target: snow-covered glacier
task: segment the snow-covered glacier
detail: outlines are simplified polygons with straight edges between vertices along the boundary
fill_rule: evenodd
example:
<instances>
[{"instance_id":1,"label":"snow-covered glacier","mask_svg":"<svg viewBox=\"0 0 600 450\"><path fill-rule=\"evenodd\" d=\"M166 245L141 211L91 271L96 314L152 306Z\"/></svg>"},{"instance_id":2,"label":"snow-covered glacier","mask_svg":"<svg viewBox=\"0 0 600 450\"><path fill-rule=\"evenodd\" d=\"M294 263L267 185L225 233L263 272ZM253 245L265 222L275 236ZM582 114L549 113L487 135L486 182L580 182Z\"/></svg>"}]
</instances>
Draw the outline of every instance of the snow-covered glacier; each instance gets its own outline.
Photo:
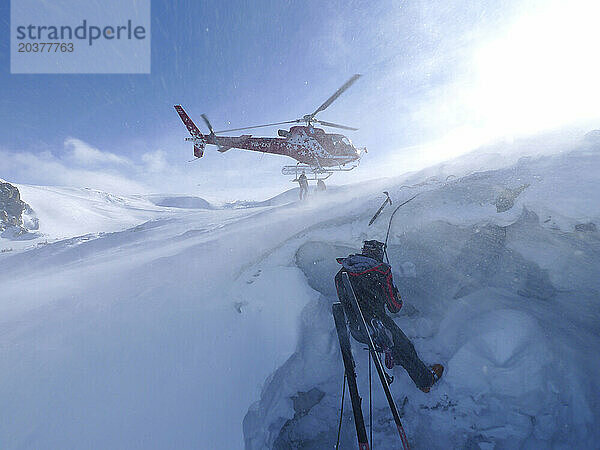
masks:
<instances>
[{"instance_id":1,"label":"snow-covered glacier","mask_svg":"<svg viewBox=\"0 0 600 450\"><path fill-rule=\"evenodd\" d=\"M389 191L396 204L418 193L416 199L398 211L391 228L389 255L405 306L394 318L426 362L445 364L446 372L428 395L418 390L400 367L394 369L393 390L412 449L460 448L595 448L599 438L600 415L597 350L600 346L600 199L600 145L585 140L559 152L488 165L443 164L418 173L333 189L303 205L293 201L262 202L242 208L220 207L173 197L166 203L153 198L113 196L102 192L21 186L21 197L36 211L40 225L36 239L20 246L0 239L0 247L15 247L0 254L0 405L0 440L3 448L180 448L312 449L333 448L337 435L343 368L330 310L335 298L333 277L338 268L335 258L358 250L363 239L385 239L390 208L369 228L366 224L383 199L381 190ZM383 393L374 380L374 448L399 448L399 443ZM353 346L364 406L368 398L367 352L357 343ZM349 401L342 420L342 448L355 448L356 442Z\"/></svg>"},{"instance_id":2,"label":"snow-covered glacier","mask_svg":"<svg viewBox=\"0 0 600 450\"><path fill-rule=\"evenodd\" d=\"M402 368L395 367L393 390L412 448L594 448L597 444L600 413L597 350L600 346L600 237L596 229L600 213L597 190L600 165L599 150L584 145L579 150L546 157L520 159L517 163L500 169L477 172L445 182L420 183L393 191L392 197L400 200L420 191L419 199L405 206L394 219L389 253L397 283L406 305L396 319L425 361L444 363L447 373L428 395L418 391ZM365 213L324 225L306 234L293 262L301 269L316 295L302 312L300 335L295 353L266 381L260 400L250 408L244 422L246 448L307 449L331 448L337 440L343 368L330 307L336 299L332 279L338 268L334 258L359 249L362 238L385 236L386 220L380 220L375 231L365 226L372 208L356 209ZM402 448L386 401L374 372L374 448ZM363 344L353 344L364 411L368 415L368 357ZM357 448L351 406L347 400L342 426L342 448ZM512 194L510 207L498 208L499 200Z\"/></svg>"}]
</instances>

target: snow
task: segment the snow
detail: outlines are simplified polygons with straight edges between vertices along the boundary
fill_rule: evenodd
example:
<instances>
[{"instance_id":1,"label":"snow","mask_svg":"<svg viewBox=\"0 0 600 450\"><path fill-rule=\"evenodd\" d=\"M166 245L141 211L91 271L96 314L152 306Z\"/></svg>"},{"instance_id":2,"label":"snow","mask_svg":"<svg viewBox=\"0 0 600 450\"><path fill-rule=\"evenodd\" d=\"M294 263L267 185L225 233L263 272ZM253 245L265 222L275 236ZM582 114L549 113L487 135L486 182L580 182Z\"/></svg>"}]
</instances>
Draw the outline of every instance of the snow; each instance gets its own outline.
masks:
<instances>
[{"instance_id":1,"label":"snow","mask_svg":"<svg viewBox=\"0 0 600 450\"><path fill-rule=\"evenodd\" d=\"M121 230L158 216L160 210L147 201L131 197L120 196L96 190L84 188L50 187L15 184L22 196L32 208L40 220L40 232L50 239L65 237L71 237L82 234L114 231Z\"/></svg>"},{"instance_id":2,"label":"snow","mask_svg":"<svg viewBox=\"0 0 600 450\"><path fill-rule=\"evenodd\" d=\"M395 368L392 390L401 409L412 448L594 448L598 438L597 426L600 413L596 375L600 367L593 354L600 344L600 288L597 275L600 262L598 234L573 231L576 224L600 219L596 190L600 165L600 152L578 151L538 158L524 158L507 167L476 173L445 182L418 183L418 187L389 190L395 199L422 192L418 199L405 206L395 219L389 253L406 306L395 320L412 340L423 359L429 363L442 362L447 368L443 379L427 396L416 389L401 368ZM340 221L310 233L296 254L297 264L320 295L303 311L311 320L303 322L302 337L297 350L265 385L260 401L253 405L245 419L246 449L289 448L296 442L305 442L307 448L327 448L335 442L343 371L329 307L335 300L331 280L337 268L323 264L347 253L342 246L358 248L366 232L367 213L345 223ZM397 448L399 444L381 389L375 389L375 448ZM302 416L293 410L292 396L317 388L326 395L308 414ZM513 189L524 183L529 183L507 212L497 213L494 201L506 188ZM353 345L364 400L367 396L367 366L362 344ZM356 446L349 406L343 424L342 449ZM368 236L382 238L386 221L378 221Z\"/></svg>"},{"instance_id":3,"label":"snow","mask_svg":"<svg viewBox=\"0 0 600 450\"><path fill-rule=\"evenodd\" d=\"M391 207L369 228L366 223L383 200L381 190L388 190L396 204L418 192L420 196L397 212L391 231L389 254L405 307L395 318L427 363L443 362L447 373L428 395L418 391L401 368L395 368L392 386L412 448L594 448L599 437L598 370L600 293L598 232L575 232L575 224L600 221L597 187L600 173L600 151L584 146L576 151L520 159L474 172L467 170L446 180L451 163L392 179L330 189L305 204L296 203L294 190L266 202L204 207L202 202L182 196L118 196L94 190L17 185L39 219L40 229L27 243L0 241L0 247L13 246L13 251L0 253L0 404L0 440L3 448L295 448L331 448L335 442L343 370L330 310L335 297L333 276L339 267L334 258L357 250L364 238L384 239ZM375 448L397 448L398 442L382 391L374 384ZM354 344L360 389L367 402L367 361L362 345ZM342 449L356 446L348 401L343 422ZM497 197L526 184L505 212L496 211Z\"/></svg>"}]
</instances>

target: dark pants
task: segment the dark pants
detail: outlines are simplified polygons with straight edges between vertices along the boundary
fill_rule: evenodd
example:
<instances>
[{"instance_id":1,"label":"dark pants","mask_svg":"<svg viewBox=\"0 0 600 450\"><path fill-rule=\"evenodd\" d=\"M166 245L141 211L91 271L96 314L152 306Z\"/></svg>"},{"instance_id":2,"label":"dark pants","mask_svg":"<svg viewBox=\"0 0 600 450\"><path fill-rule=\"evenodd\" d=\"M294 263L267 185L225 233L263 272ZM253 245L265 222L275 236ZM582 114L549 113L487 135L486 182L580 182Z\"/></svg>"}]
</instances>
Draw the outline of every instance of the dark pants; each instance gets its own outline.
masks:
<instances>
[{"instance_id":1,"label":"dark pants","mask_svg":"<svg viewBox=\"0 0 600 450\"><path fill-rule=\"evenodd\" d=\"M427 367L420 359L411 341L388 315L384 314L380 319L385 327L392 333L394 344L392 352L395 362L400 364L407 372L418 388L429 388L433 383L433 378L431 372Z\"/></svg>"},{"instance_id":2,"label":"dark pants","mask_svg":"<svg viewBox=\"0 0 600 450\"><path fill-rule=\"evenodd\" d=\"M393 337L393 346L391 350L395 363L400 364L407 372L417 387L421 389L429 387L433 384L433 378L431 372L427 367L420 359L411 341L396 324L393 319L384 313L374 316L382 322L386 329L390 331ZM360 332L360 328L353 312L346 311L350 322L350 330L353 337L358 341L367 344L367 338ZM367 319L367 314L364 319Z\"/></svg>"},{"instance_id":3,"label":"dark pants","mask_svg":"<svg viewBox=\"0 0 600 450\"><path fill-rule=\"evenodd\" d=\"M308 192L308 185L300 184L300 189L299 194L300 200L306 199Z\"/></svg>"}]
</instances>

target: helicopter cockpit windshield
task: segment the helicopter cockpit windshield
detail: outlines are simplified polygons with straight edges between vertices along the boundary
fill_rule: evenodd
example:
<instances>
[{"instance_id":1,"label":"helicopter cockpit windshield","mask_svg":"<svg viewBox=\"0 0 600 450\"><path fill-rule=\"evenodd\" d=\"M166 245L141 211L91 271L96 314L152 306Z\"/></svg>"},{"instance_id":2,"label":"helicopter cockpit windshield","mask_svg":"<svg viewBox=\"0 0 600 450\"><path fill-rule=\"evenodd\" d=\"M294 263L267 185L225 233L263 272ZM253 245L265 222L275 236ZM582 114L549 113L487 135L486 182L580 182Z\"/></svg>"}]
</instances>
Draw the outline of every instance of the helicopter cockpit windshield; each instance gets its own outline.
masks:
<instances>
[{"instance_id":1,"label":"helicopter cockpit windshield","mask_svg":"<svg viewBox=\"0 0 600 450\"><path fill-rule=\"evenodd\" d=\"M342 135L332 135L332 140L335 147L342 147L351 146L352 144L350 140L346 137Z\"/></svg>"}]
</instances>

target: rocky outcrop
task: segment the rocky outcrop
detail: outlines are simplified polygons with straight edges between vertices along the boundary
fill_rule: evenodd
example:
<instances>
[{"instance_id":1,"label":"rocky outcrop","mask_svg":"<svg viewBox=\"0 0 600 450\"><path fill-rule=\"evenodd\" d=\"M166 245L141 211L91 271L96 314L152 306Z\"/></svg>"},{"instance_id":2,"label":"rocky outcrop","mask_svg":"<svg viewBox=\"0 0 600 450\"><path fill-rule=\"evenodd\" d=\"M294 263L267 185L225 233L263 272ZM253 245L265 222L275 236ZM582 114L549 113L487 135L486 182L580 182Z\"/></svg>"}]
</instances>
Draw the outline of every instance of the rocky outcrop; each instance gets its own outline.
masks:
<instances>
[{"instance_id":1,"label":"rocky outcrop","mask_svg":"<svg viewBox=\"0 0 600 450\"><path fill-rule=\"evenodd\" d=\"M25 234L29 230L25 227L24 220L24 216L33 216L33 211L28 204L21 200L18 188L8 182L0 181L0 234L3 237L16 237ZM33 218L29 218L28 223L33 228L37 228L37 219Z\"/></svg>"}]
</instances>

